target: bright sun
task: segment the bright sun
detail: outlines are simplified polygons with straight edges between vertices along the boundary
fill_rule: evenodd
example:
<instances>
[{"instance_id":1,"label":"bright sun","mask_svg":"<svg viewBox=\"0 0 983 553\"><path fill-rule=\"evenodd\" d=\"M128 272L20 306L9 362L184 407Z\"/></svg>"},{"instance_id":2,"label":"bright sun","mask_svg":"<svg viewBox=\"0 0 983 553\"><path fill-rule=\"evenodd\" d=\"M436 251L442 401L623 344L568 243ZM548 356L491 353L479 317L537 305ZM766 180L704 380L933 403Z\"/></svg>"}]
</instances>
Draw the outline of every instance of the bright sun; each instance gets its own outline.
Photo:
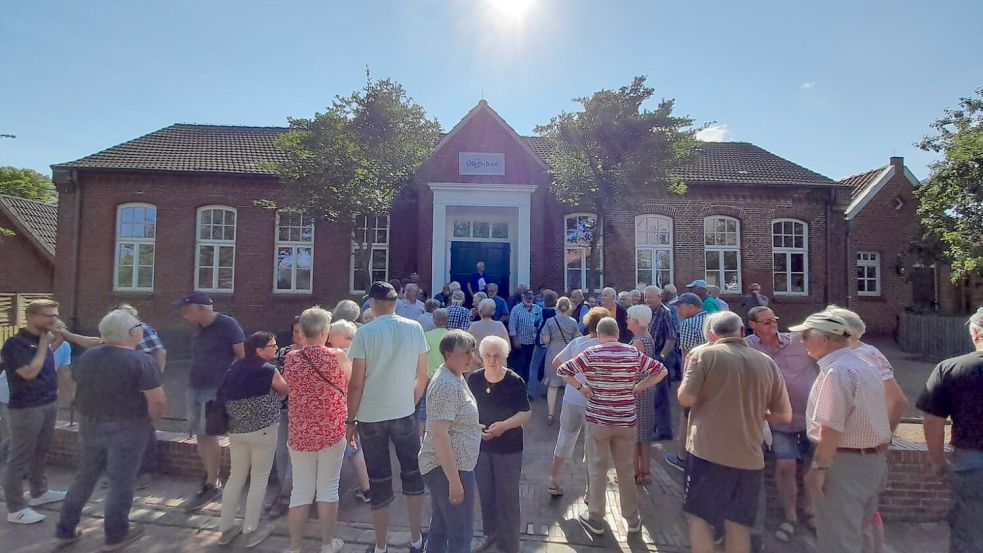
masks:
<instances>
[{"instance_id":1,"label":"bright sun","mask_svg":"<svg viewBox=\"0 0 983 553\"><path fill-rule=\"evenodd\" d=\"M524 15L532 1L533 0L490 0L491 4L502 14L519 20Z\"/></svg>"}]
</instances>

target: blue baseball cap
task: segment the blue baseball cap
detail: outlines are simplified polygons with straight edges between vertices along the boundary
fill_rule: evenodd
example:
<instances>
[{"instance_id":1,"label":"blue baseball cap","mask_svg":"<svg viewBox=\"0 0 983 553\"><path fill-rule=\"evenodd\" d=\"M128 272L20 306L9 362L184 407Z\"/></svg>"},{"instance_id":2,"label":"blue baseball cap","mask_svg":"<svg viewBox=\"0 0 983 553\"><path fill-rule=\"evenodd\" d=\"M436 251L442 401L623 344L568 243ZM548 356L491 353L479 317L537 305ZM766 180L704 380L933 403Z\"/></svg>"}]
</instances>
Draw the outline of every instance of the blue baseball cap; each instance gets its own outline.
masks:
<instances>
[{"instance_id":1,"label":"blue baseball cap","mask_svg":"<svg viewBox=\"0 0 983 553\"><path fill-rule=\"evenodd\" d=\"M707 289L709 286L706 280L698 279L686 285L687 288L700 288Z\"/></svg>"},{"instance_id":2,"label":"blue baseball cap","mask_svg":"<svg viewBox=\"0 0 983 553\"><path fill-rule=\"evenodd\" d=\"M687 292L683 294L679 295L675 301L676 304L690 304L702 308L703 302L701 298L695 294Z\"/></svg>"},{"instance_id":3,"label":"blue baseball cap","mask_svg":"<svg viewBox=\"0 0 983 553\"><path fill-rule=\"evenodd\" d=\"M213 300L204 292L198 290L194 290L185 296L183 298L172 303L172 308L179 308L188 305L213 305Z\"/></svg>"}]
</instances>

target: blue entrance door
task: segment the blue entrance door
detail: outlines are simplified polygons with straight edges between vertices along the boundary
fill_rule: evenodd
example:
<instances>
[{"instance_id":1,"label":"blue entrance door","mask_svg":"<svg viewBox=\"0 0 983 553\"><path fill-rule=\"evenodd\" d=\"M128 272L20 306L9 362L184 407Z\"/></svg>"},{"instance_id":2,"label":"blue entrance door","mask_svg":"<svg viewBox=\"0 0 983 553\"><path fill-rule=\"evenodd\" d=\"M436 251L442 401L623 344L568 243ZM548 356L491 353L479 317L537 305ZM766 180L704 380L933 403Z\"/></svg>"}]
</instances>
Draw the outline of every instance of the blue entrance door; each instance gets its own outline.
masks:
<instances>
[{"instance_id":1,"label":"blue entrance door","mask_svg":"<svg viewBox=\"0 0 983 553\"><path fill-rule=\"evenodd\" d=\"M484 242L452 241L451 249L450 280L459 282L467 295L467 283L475 269L476 263L482 260L485 264L486 281L495 283L499 285L499 294L506 298L509 294L510 272L510 243ZM468 297L469 306L472 298Z\"/></svg>"}]
</instances>

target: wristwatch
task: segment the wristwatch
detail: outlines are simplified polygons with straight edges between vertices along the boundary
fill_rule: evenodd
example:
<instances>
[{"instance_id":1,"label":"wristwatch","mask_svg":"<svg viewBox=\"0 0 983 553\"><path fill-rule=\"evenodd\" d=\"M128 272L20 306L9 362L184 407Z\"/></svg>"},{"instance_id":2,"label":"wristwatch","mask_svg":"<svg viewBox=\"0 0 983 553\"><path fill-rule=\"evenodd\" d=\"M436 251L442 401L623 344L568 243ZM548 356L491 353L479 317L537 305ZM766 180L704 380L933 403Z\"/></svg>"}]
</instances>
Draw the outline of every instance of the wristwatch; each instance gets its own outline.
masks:
<instances>
[{"instance_id":1,"label":"wristwatch","mask_svg":"<svg viewBox=\"0 0 983 553\"><path fill-rule=\"evenodd\" d=\"M830 469L830 465L825 466L819 465L816 461L812 461L810 469L817 471L822 472L828 471Z\"/></svg>"},{"instance_id":2,"label":"wristwatch","mask_svg":"<svg viewBox=\"0 0 983 553\"><path fill-rule=\"evenodd\" d=\"M346 426L357 426L357 420L346 420L345 423Z\"/></svg>"}]
</instances>

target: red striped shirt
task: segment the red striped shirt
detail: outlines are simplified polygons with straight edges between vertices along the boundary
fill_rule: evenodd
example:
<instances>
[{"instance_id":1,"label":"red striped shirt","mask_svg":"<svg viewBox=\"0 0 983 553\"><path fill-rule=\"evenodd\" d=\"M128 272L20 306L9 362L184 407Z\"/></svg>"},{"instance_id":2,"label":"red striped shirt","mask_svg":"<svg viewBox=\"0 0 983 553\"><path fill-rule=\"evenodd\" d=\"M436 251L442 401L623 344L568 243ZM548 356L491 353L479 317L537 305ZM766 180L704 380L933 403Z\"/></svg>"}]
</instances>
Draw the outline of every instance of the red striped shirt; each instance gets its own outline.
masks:
<instances>
[{"instance_id":1,"label":"red striped shirt","mask_svg":"<svg viewBox=\"0 0 983 553\"><path fill-rule=\"evenodd\" d=\"M604 426L634 426L636 422L635 397L633 391L634 385L638 381L665 370L665 366L653 359L648 357L629 345L616 342L610 342L589 348L570 361L564 363L556 370L559 376L572 376L578 373L583 373L593 394L587 405L586 417L589 422Z\"/></svg>"}]
</instances>

